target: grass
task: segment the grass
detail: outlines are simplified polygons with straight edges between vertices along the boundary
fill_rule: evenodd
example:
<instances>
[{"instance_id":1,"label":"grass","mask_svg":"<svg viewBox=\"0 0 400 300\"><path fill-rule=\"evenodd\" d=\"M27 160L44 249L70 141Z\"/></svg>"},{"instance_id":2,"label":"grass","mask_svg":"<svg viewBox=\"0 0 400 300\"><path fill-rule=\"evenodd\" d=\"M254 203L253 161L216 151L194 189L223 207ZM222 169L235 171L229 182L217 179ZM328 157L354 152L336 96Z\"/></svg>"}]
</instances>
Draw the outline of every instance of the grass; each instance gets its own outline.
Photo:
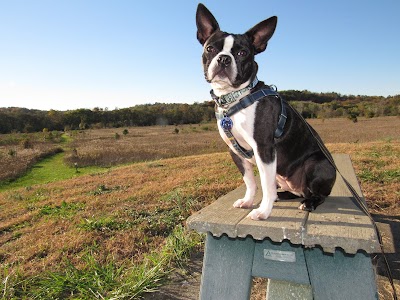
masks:
<instances>
[{"instance_id":1,"label":"grass","mask_svg":"<svg viewBox=\"0 0 400 300\"><path fill-rule=\"evenodd\" d=\"M14 179L27 171L36 162L47 156L51 156L62 147L66 153L64 157L66 164L72 168L68 170L64 168L62 173L71 173L76 166L80 172L86 173L84 167L107 167L129 163L147 161L153 161L161 159L191 155L222 152L226 151L226 146L218 136L215 122L210 124L173 126L133 127L126 129L105 129L70 132L69 134L57 135L57 139L46 139L43 143L43 133L30 135L24 134L13 134L0 136L0 188L7 184L6 179ZM387 117L383 118L361 119L356 123L344 119L326 119L322 120L314 119L308 120L318 131L326 143L341 143L345 142L358 143L378 140L387 141L398 138L397 129L400 125L400 119L396 117ZM24 149L26 140L32 148ZM115 134L119 132L119 138L115 139ZM10 151L17 153L10 156ZM20 186L27 185L23 182ZM42 178L42 174L38 177Z\"/></svg>"},{"instance_id":2,"label":"grass","mask_svg":"<svg viewBox=\"0 0 400 300\"><path fill-rule=\"evenodd\" d=\"M187 231L181 226L176 226L172 234L167 237L163 247L146 255L142 262L138 264L130 262L118 266L112 257L108 258L106 262L101 262L94 252L86 252L81 259L84 263L82 268L77 268L70 260L65 259L57 271L46 272L30 279L23 279L20 274L13 275L7 267L3 267L2 295L4 299L18 299L22 298L37 299L134 299L143 293L153 291L162 284L173 267L177 265L183 265L188 259L190 254L200 243L199 236Z\"/></svg>"},{"instance_id":3,"label":"grass","mask_svg":"<svg viewBox=\"0 0 400 300\"><path fill-rule=\"evenodd\" d=\"M64 201L59 205L54 206L48 205L43 206L40 210L39 216L47 216L57 218L68 218L76 214L76 212L83 209L84 208L84 204L78 203L68 203Z\"/></svg>"},{"instance_id":4,"label":"grass","mask_svg":"<svg viewBox=\"0 0 400 300\"><path fill-rule=\"evenodd\" d=\"M366 143L354 143L348 144L342 143L330 144L329 147L331 151L339 153L346 153L350 154L354 167L357 176L360 181L363 192L370 209L375 213L381 213L383 209L391 209L390 213L400 215L399 207L400 201L400 171L400 142L395 140L389 141L378 141Z\"/></svg>"},{"instance_id":5,"label":"grass","mask_svg":"<svg viewBox=\"0 0 400 300\"><path fill-rule=\"evenodd\" d=\"M62 154L42 162L41 168L33 168L32 172L45 171L35 177L27 177L0 189L0 298L13 299L131 299L140 297L145 292L154 290L167 279L170 272L184 264L190 252L197 248L202 236L184 230L184 222L189 215L242 184L241 176L224 147L223 152L215 153L216 147L204 147L201 151L209 150L210 154L197 154L190 156L190 148L185 148L185 156L147 161L110 168L105 173L103 168L79 168L80 173L64 164ZM355 124L347 120L315 120L315 126L332 152L350 154L370 209L381 214L400 215L400 185L398 173L400 168L400 135L387 127L398 128L400 119L396 118L371 120L361 120ZM132 135L129 143L133 143L138 136L146 137L149 147L151 141L158 142L162 137L165 154L173 147L178 148L175 139L166 134L171 128L129 128L129 134L120 136L118 142ZM186 137L188 141L196 140L210 134L207 141L211 145L220 139L216 132L193 126L170 135ZM89 132L94 140L107 142L109 131ZM369 135L376 137L373 141L365 141ZM339 141L339 130L345 141ZM376 131L385 132L377 137Z\"/></svg>"},{"instance_id":6,"label":"grass","mask_svg":"<svg viewBox=\"0 0 400 300\"><path fill-rule=\"evenodd\" d=\"M57 132L49 132L45 133L37 133L25 134L17 133L0 135L0 182L4 182L15 179L21 176L35 164L44 158L49 157L55 154L63 151L62 147L65 139L64 136Z\"/></svg>"},{"instance_id":7,"label":"grass","mask_svg":"<svg viewBox=\"0 0 400 300\"><path fill-rule=\"evenodd\" d=\"M99 231L103 232L108 231L113 231L132 228L135 224L135 222L123 221L122 222L115 219L114 217L106 216L107 217L93 218L83 219L79 227L85 230L90 231Z\"/></svg>"},{"instance_id":8,"label":"grass","mask_svg":"<svg viewBox=\"0 0 400 300\"><path fill-rule=\"evenodd\" d=\"M122 277L130 278L129 285L118 279L120 289L118 296L122 299L133 293L130 289L134 287L142 292L151 287L150 281L160 284L156 276L161 265L167 274L175 264L163 258L166 254L156 254L160 251L172 255L187 253L179 248L173 243L190 243L200 237L193 233L184 233L193 237L187 242L177 238L176 232L190 214L234 188L240 183L240 175L230 163L229 154L211 156L205 155L164 160L156 166L152 163L143 163L111 169L107 174L85 175L73 179L7 191L0 193L0 217L2 221L0 228L0 262L9 272L0 281L7 279L6 293L27 297L35 292L35 284L41 286L43 291L49 290L42 281L35 281L34 278L42 278L42 273L60 274L60 270L72 272L66 261L78 270L94 269L83 258L89 253L95 253L97 263L107 266L111 259L115 266L124 270ZM87 299L77 287L72 297L70 290L67 298L81 297ZM226 175L220 171L221 162L227 172L232 172L230 181L226 182ZM102 295L111 295L113 291L108 286L107 292L99 291ZM43 295L43 299L50 299L55 295L49 296ZM141 273L146 279L138 278ZM94 193L100 189L102 193ZM168 240L174 236L174 240Z\"/></svg>"},{"instance_id":9,"label":"grass","mask_svg":"<svg viewBox=\"0 0 400 300\"><path fill-rule=\"evenodd\" d=\"M80 166L110 166L136 162L150 161L181 156L221 152L226 151L227 147L222 141L217 132L216 123L209 124L170 126L155 126L147 128L139 127L130 127L127 134L123 136L123 130L119 129L119 138L115 139L116 129L105 129L76 132L74 141L66 156L66 162L72 166L76 163ZM398 137L397 129L400 125L400 119L396 117L386 117L368 119L362 118L356 123L346 119L314 119L308 120L318 131L326 143L359 143L378 140L387 141Z\"/></svg>"},{"instance_id":10,"label":"grass","mask_svg":"<svg viewBox=\"0 0 400 300\"><path fill-rule=\"evenodd\" d=\"M121 129L118 140L115 137L115 129L106 129L85 131L77 134L74 141L71 146L71 150L66 154L66 162L72 166L76 163L80 166L110 166L136 162L150 161L181 156L220 152L226 150L226 146L218 137L216 124L210 124L206 125L182 125L178 127L172 126L155 126L147 128L137 127L130 127L127 134L123 135Z\"/></svg>"},{"instance_id":11,"label":"grass","mask_svg":"<svg viewBox=\"0 0 400 300\"><path fill-rule=\"evenodd\" d=\"M105 172L106 169L104 168L93 166L95 167L76 168L68 166L64 162L65 153L59 153L49 157L45 158L38 163L33 166L26 174L11 182L0 182L0 191L10 190L22 187L30 187L36 184L43 183L48 183L61 180L65 180L87 174L98 172Z\"/></svg>"}]
</instances>

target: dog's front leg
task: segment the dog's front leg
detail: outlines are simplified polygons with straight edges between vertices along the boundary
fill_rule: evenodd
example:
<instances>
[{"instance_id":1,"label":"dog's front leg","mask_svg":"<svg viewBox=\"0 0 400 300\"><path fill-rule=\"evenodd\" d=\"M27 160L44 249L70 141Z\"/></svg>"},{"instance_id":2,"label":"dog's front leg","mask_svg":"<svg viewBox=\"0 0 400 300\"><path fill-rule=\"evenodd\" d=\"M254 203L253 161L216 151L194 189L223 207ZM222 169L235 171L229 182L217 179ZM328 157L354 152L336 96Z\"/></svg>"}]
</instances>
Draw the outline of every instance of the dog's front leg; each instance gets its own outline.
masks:
<instances>
[{"instance_id":1,"label":"dog's front leg","mask_svg":"<svg viewBox=\"0 0 400 300\"><path fill-rule=\"evenodd\" d=\"M248 217L254 220L267 219L272 211L273 204L277 198L276 173L277 162L276 158L276 154L274 150L272 150L272 155L270 155L269 159L265 159L265 157L261 157L255 154L256 161L260 176L260 178L263 195L259 208L253 210L249 213Z\"/></svg>"},{"instance_id":2,"label":"dog's front leg","mask_svg":"<svg viewBox=\"0 0 400 300\"><path fill-rule=\"evenodd\" d=\"M231 149L230 152L232 158L242 175L246 186L246 192L244 197L234 202L233 206L237 208L251 208L253 204L254 199L257 189L253 168L253 166L250 162L234 153Z\"/></svg>"}]
</instances>

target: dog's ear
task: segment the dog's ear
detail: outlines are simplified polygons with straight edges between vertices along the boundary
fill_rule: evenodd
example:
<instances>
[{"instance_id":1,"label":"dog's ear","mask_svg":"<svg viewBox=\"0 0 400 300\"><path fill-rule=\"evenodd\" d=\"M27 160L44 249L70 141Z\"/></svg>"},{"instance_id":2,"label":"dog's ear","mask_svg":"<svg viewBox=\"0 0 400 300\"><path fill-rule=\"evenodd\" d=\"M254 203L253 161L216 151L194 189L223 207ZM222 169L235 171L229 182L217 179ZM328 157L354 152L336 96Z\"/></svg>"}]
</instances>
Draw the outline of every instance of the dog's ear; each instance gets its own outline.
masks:
<instances>
[{"instance_id":1,"label":"dog's ear","mask_svg":"<svg viewBox=\"0 0 400 300\"><path fill-rule=\"evenodd\" d=\"M219 30L219 25L215 18L211 13L204 5L200 3L198 6L196 14L197 36L197 38L202 45L204 45L204 44L207 40L215 31Z\"/></svg>"},{"instance_id":2,"label":"dog's ear","mask_svg":"<svg viewBox=\"0 0 400 300\"><path fill-rule=\"evenodd\" d=\"M277 17L273 16L259 23L245 33L251 40L253 44L255 50L255 54L261 53L262 52L266 49L268 41L272 36L274 33L277 23Z\"/></svg>"}]
</instances>

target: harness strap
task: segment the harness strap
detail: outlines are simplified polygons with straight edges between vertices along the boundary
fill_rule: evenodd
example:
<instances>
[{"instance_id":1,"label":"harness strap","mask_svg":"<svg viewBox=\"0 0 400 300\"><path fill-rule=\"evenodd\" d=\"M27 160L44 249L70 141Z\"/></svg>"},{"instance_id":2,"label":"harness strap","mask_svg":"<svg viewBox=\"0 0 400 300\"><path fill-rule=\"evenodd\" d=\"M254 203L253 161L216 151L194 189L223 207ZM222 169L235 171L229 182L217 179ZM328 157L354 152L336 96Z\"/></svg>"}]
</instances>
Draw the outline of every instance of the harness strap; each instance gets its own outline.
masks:
<instances>
[{"instance_id":1,"label":"harness strap","mask_svg":"<svg viewBox=\"0 0 400 300\"><path fill-rule=\"evenodd\" d=\"M215 114L217 119L221 120L225 117L229 117L235 114L241 110L246 108L266 97L272 96L280 99L281 103L281 114L280 114L276 130L275 129L274 137L277 138L281 137L284 131L284 127L287 119L287 115L285 106L284 101L276 91L271 88L263 88L242 98L239 102L234 105L224 112L220 113L216 112ZM237 151L240 155L247 159L252 158L254 154L252 150L247 150L242 147L236 140L233 135L229 128L222 127L229 140L231 141L232 145ZM219 107L218 97L211 91L211 95Z\"/></svg>"},{"instance_id":2,"label":"harness strap","mask_svg":"<svg viewBox=\"0 0 400 300\"><path fill-rule=\"evenodd\" d=\"M281 137L284 131L284 127L286 122L287 116L286 110L283 98L274 90L270 88L265 90L265 88L257 91L244 97L237 103L228 109L223 115L216 113L217 119L221 119L225 116L229 117L235 114L241 110L246 108L265 97L272 96L280 99L281 103L281 113L279 117L277 128L275 132L275 138Z\"/></svg>"},{"instance_id":3,"label":"harness strap","mask_svg":"<svg viewBox=\"0 0 400 300\"><path fill-rule=\"evenodd\" d=\"M254 153L252 149L248 150L247 150L240 145L234 137L231 131L227 129L224 129L224 131L226 135L232 144L232 145L239 154L243 157L247 159L251 159L253 157Z\"/></svg>"}]
</instances>

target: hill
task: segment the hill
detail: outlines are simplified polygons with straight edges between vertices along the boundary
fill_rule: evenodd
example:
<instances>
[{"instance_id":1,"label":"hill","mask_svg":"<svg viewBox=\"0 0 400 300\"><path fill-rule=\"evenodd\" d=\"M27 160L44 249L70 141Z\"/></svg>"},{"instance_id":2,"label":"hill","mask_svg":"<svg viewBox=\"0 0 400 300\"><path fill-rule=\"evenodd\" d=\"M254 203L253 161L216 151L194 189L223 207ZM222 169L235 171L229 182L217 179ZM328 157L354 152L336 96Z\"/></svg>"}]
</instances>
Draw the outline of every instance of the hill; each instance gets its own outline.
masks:
<instances>
[{"instance_id":1,"label":"hill","mask_svg":"<svg viewBox=\"0 0 400 300\"><path fill-rule=\"evenodd\" d=\"M121 127L132 126L168 125L181 124L197 124L201 122L208 122L214 119L214 102L207 101L202 103L186 104L166 104L160 103L132 106L134 107L111 110L99 108L87 109L79 109L67 111L60 111L52 110L48 111L32 110L24 108L0 108L0 133L21 132L39 132L44 130L57 131L76 129ZM358 117L396 116L400 114L400 95L384 97L380 96L342 95L335 93L315 93L307 91L288 90L280 92L284 99L288 101L307 118L316 118L347 117L354 120Z\"/></svg>"},{"instance_id":2,"label":"hill","mask_svg":"<svg viewBox=\"0 0 400 300\"><path fill-rule=\"evenodd\" d=\"M1 294L6 299L40 298L45 299L78 299L107 298L130 299L158 286L172 269L182 266L190 253L201 247L200 236L183 230L185 219L193 212L210 203L220 196L242 184L241 176L226 151L193 155L190 151L197 151L196 147L187 147L182 157L160 158L99 170L69 179L31 183L19 188L5 188L0 191L0 262L2 266L0 272ZM313 125L327 143L328 148L333 152L350 154L370 210L377 215L384 216L398 224L400 214L399 197L400 183L399 179L400 151L399 118L394 117L361 119L356 123L343 119L311 120ZM99 142L113 143L115 148L123 148L142 136L147 136L148 148L159 149L159 140L171 141L162 145L165 156L172 149L179 148L183 140L176 140L178 134L189 140L215 139L215 143L220 143L217 131L192 129L175 134L174 126L153 127L129 128L130 142L115 139L113 130L109 129L84 131L86 141L77 152L91 151L88 145ZM400 278L395 247L389 257L396 278ZM386 236L385 241L391 241L394 237ZM117 156L123 152L108 152ZM216 147L209 147L211 152L215 152ZM381 287L380 293L385 294Z\"/></svg>"}]
</instances>

